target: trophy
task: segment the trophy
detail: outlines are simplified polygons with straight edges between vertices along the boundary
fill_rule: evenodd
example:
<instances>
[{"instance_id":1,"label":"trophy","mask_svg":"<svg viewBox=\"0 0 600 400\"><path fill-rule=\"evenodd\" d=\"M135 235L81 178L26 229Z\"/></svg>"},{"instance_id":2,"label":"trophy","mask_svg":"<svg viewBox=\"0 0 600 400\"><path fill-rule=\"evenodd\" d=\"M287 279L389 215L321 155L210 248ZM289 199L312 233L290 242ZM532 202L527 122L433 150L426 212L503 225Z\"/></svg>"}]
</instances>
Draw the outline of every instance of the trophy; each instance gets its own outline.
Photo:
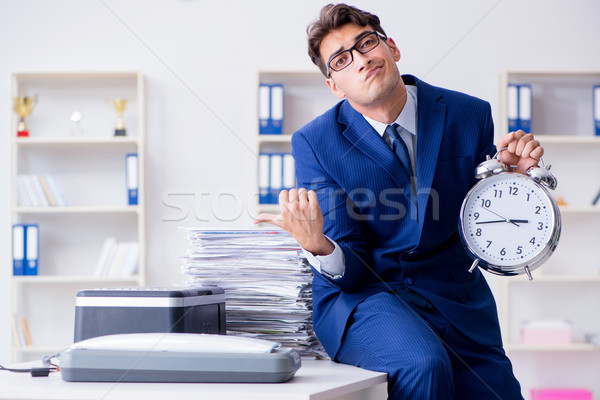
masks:
<instances>
[{"instance_id":1,"label":"trophy","mask_svg":"<svg viewBox=\"0 0 600 400\"><path fill-rule=\"evenodd\" d=\"M31 112L33 108L37 103L37 95L34 95L34 97L16 97L14 100L14 111L18 114L19 118L17 133L17 137L28 137L29 133L26 127L25 123L25 119Z\"/></svg>"},{"instance_id":2,"label":"trophy","mask_svg":"<svg viewBox=\"0 0 600 400\"><path fill-rule=\"evenodd\" d=\"M114 136L126 136L126 130L124 124L123 114L128 102L128 99L116 98L111 99L107 99L107 102L117 111L118 115Z\"/></svg>"}]
</instances>

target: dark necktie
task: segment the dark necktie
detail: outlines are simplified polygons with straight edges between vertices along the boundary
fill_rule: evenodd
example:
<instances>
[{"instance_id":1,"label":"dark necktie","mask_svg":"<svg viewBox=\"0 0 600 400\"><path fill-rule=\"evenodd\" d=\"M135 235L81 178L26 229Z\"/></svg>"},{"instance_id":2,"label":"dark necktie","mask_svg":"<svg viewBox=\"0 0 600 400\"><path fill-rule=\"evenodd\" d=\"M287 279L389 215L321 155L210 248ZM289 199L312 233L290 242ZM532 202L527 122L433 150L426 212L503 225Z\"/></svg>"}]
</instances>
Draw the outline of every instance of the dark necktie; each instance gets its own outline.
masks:
<instances>
[{"instance_id":1,"label":"dark necktie","mask_svg":"<svg viewBox=\"0 0 600 400\"><path fill-rule=\"evenodd\" d=\"M413 176L412 166L407 146L404 140L400 136L397 129L400 125L396 123L392 124L393 125L388 125L385 131L388 136L389 136L392 143L392 148L395 153L399 159L407 174L409 178Z\"/></svg>"}]
</instances>

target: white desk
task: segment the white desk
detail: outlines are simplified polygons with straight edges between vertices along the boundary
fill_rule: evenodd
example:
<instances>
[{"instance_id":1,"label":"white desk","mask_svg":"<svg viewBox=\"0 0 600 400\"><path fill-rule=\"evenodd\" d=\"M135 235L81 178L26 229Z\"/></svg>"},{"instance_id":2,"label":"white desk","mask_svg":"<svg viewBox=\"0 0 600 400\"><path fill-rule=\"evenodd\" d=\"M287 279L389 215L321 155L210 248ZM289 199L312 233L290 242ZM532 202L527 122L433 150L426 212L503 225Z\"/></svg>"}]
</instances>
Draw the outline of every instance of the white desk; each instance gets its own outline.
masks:
<instances>
[{"instance_id":1,"label":"white desk","mask_svg":"<svg viewBox=\"0 0 600 400\"><path fill-rule=\"evenodd\" d=\"M170 400L191 399L214 400L359 400L382 400L387 398L387 378L385 373L373 372L346 365L325 361L303 360L302 366L291 380L285 383L263 384L164 383L106 383L64 382L58 373L53 373L48 377L32 377L28 374L0 371L0 399L39 399L90 400L94 399L111 400L121 399Z\"/></svg>"}]
</instances>

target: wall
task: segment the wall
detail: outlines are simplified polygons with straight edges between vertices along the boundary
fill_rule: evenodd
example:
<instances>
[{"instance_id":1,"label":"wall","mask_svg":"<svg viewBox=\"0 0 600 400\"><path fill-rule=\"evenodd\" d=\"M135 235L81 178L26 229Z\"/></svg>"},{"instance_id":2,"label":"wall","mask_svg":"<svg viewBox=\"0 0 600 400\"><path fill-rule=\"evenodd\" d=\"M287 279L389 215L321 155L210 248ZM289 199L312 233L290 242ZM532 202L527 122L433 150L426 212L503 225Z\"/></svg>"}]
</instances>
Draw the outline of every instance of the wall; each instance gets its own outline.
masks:
<instances>
[{"instance_id":1,"label":"wall","mask_svg":"<svg viewBox=\"0 0 600 400\"><path fill-rule=\"evenodd\" d=\"M257 70L315 70L306 55L305 28L326 1L229 0L215 1L200 0L54 1L33 0L15 1L0 0L0 93L9 93L9 74L13 71L37 71L140 70L145 74L147 86L147 187L149 284L166 285L182 282L177 256L185 251L186 243L177 226L248 227L252 224L246 208L255 192L253 166L256 155L254 151L256 78ZM457 0L450 2L439 0L413 0L397 1L361 0L351 3L381 16L383 26L402 51L401 72L414 74L430 83L466 92L490 101L498 115L498 74L504 70L600 70L600 56L596 42L600 35L600 2L593 0ZM7 265L0 273L0 321L8 321L8 279L10 271ZM8 185L9 133L0 136L0 158L7 167L0 169L0 188ZM9 128L10 100L8 95L0 95L0 127ZM8 360L9 324L0 325L0 360ZM9 260L9 229L1 228L0 233L0 254L3 260ZM164 204L166 197L174 194L187 210L187 214ZM8 210L8 196L1 195L0 210ZM1 212L0 226L7 226L8 212ZM223 193L234 193L238 202L234 204L229 197L218 197Z\"/></svg>"}]
</instances>

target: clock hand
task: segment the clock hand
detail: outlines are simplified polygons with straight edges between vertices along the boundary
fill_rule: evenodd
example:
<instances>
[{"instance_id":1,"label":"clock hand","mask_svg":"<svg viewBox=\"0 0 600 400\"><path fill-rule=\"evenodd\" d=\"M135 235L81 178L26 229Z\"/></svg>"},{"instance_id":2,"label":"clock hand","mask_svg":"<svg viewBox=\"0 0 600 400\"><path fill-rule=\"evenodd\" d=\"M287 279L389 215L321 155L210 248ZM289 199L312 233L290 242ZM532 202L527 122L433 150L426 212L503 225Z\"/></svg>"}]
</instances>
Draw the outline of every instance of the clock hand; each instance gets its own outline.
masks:
<instances>
[{"instance_id":1,"label":"clock hand","mask_svg":"<svg viewBox=\"0 0 600 400\"><path fill-rule=\"evenodd\" d=\"M476 224L483 224L496 223L500 223L507 222L507 221L503 219L504 220L500 220L484 221L476 222Z\"/></svg>"},{"instance_id":2,"label":"clock hand","mask_svg":"<svg viewBox=\"0 0 600 400\"><path fill-rule=\"evenodd\" d=\"M499 217L504 219L504 222L511 223L518 227L520 226L515 222L509 219L504 217L497 213L493 211L488 208L486 208L482 206L479 206L482 208L486 210Z\"/></svg>"}]
</instances>

